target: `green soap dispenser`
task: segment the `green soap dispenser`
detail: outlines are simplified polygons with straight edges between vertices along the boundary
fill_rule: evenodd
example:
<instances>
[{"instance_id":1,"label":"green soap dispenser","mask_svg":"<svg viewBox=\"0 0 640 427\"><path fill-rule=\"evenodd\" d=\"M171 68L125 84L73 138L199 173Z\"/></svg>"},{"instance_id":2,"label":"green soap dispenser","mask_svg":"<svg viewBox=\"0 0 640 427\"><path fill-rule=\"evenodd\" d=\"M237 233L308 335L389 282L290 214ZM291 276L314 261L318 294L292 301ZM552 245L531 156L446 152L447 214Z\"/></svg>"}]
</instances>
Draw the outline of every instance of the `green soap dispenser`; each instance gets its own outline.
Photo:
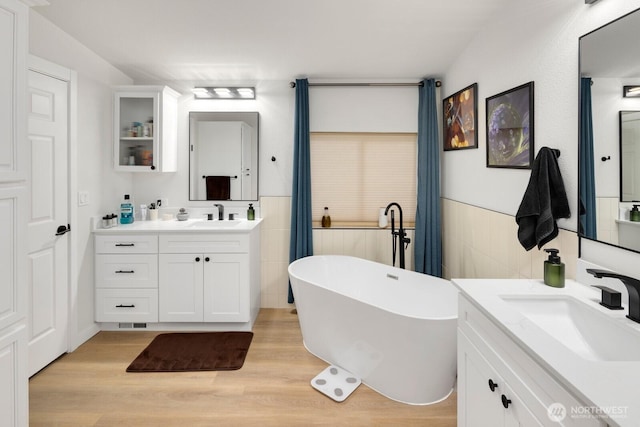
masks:
<instances>
[{"instance_id":1,"label":"green soap dispenser","mask_svg":"<svg viewBox=\"0 0 640 427\"><path fill-rule=\"evenodd\" d=\"M630 212L630 221L635 222L640 222L640 211L638 208L640 205L634 204L632 209Z\"/></svg>"},{"instance_id":2,"label":"green soap dispenser","mask_svg":"<svg viewBox=\"0 0 640 427\"><path fill-rule=\"evenodd\" d=\"M249 207L247 211L247 220L255 220L255 210L252 203L249 203Z\"/></svg>"},{"instance_id":3,"label":"green soap dispenser","mask_svg":"<svg viewBox=\"0 0 640 427\"><path fill-rule=\"evenodd\" d=\"M544 262L544 283L549 286L559 288L563 288L565 285L565 264L561 262L561 258L558 256L559 250L555 249L544 249L549 255L548 260Z\"/></svg>"}]
</instances>

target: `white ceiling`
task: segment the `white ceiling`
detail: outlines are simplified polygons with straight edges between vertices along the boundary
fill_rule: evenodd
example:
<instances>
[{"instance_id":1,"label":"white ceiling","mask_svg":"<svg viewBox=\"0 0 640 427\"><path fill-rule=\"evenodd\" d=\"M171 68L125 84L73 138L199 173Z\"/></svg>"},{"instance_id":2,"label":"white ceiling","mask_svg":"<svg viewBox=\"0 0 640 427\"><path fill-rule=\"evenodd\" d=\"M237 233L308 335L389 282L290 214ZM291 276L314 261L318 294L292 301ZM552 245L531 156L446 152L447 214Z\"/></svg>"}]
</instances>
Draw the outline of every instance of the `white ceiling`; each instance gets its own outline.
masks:
<instances>
[{"instance_id":1,"label":"white ceiling","mask_svg":"<svg viewBox=\"0 0 640 427\"><path fill-rule=\"evenodd\" d=\"M492 21L513 0L49 0L51 5L33 8L38 12L129 76L138 84L181 82L186 83L252 83L262 80L276 80L306 77L313 79L336 79L395 80L442 76L453 61L488 21Z\"/></svg>"}]
</instances>

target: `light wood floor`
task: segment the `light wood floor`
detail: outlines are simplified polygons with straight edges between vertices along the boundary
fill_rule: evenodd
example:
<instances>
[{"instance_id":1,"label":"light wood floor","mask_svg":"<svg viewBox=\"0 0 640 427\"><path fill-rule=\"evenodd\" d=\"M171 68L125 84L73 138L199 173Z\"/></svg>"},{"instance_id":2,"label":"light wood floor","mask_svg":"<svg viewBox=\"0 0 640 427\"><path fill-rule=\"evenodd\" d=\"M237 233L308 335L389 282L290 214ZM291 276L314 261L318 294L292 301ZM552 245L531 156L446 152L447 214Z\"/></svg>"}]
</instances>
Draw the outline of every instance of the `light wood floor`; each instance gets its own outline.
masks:
<instances>
[{"instance_id":1,"label":"light wood floor","mask_svg":"<svg viewBox=\"0 0 640 427\"><path fill-rule=\"evenodd\" d=\"M395 402L362 385L344 402L337 403L313 389L308 382L328 365L307 352L303 345L296 315L285 309L262 309L254 328L254 337L243 368L235 371L168 373L125 373L126 366L141 352L157 333L141 331L121 332L101 332L70 354L65 355L30 379L30 426L244 426L306 426L310 425L389 426L424 426L435 427L456 425L456 393L441 403L428 406L413 406Z\"/></svg>"}]
</instances>

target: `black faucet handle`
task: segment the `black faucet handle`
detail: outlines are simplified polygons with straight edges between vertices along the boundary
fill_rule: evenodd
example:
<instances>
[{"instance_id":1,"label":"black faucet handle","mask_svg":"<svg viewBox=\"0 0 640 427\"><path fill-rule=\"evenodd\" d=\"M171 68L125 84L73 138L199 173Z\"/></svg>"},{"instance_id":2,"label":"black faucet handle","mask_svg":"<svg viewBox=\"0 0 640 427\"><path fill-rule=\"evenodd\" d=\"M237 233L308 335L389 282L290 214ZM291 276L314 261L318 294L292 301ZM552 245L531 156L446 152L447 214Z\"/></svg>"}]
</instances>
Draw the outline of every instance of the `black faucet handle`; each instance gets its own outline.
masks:
<instances>
[{"instance_id":1,"label":"black faucet handle","mask_svg":"<svg viewBox=\"0 0 640 427\"><path fill-rule=\"evenodd\" d=\"M623 308L621 304L621 293L615 290L605 286L599 285L593 285L593 287L601 289L601 300L600 305L601 305L611 310L622 310Z\"/></svg>"}]
</instances>

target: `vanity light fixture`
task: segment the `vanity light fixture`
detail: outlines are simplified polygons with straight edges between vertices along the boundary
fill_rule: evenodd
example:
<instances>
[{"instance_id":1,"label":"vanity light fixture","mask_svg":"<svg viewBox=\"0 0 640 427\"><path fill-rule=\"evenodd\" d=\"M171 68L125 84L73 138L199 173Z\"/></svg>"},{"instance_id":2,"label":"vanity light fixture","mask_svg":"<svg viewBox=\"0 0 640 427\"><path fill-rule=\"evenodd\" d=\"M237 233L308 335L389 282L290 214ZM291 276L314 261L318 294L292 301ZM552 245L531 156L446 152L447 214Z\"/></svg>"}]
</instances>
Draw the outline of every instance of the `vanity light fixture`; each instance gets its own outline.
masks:
<instances>
[{"instance_id":1,"label":"vanity light fixture","mask_svg":"<svg viewBox=\"0 0 640 427\"><path fill-rule=\"evenodd\" d=\"M194 87L192 90L195 99L255 99L255 87Z\"/></svg>"},{"instance_id":2,"label":"vanity light fixture","mask_svg":"<svg viewBox=\"0 0 640 427\"><path fill-rule=\"evenodd\" d=\"M640 86L623 86L623 97L640 97Z\"/></svg>"}]
</instances>

